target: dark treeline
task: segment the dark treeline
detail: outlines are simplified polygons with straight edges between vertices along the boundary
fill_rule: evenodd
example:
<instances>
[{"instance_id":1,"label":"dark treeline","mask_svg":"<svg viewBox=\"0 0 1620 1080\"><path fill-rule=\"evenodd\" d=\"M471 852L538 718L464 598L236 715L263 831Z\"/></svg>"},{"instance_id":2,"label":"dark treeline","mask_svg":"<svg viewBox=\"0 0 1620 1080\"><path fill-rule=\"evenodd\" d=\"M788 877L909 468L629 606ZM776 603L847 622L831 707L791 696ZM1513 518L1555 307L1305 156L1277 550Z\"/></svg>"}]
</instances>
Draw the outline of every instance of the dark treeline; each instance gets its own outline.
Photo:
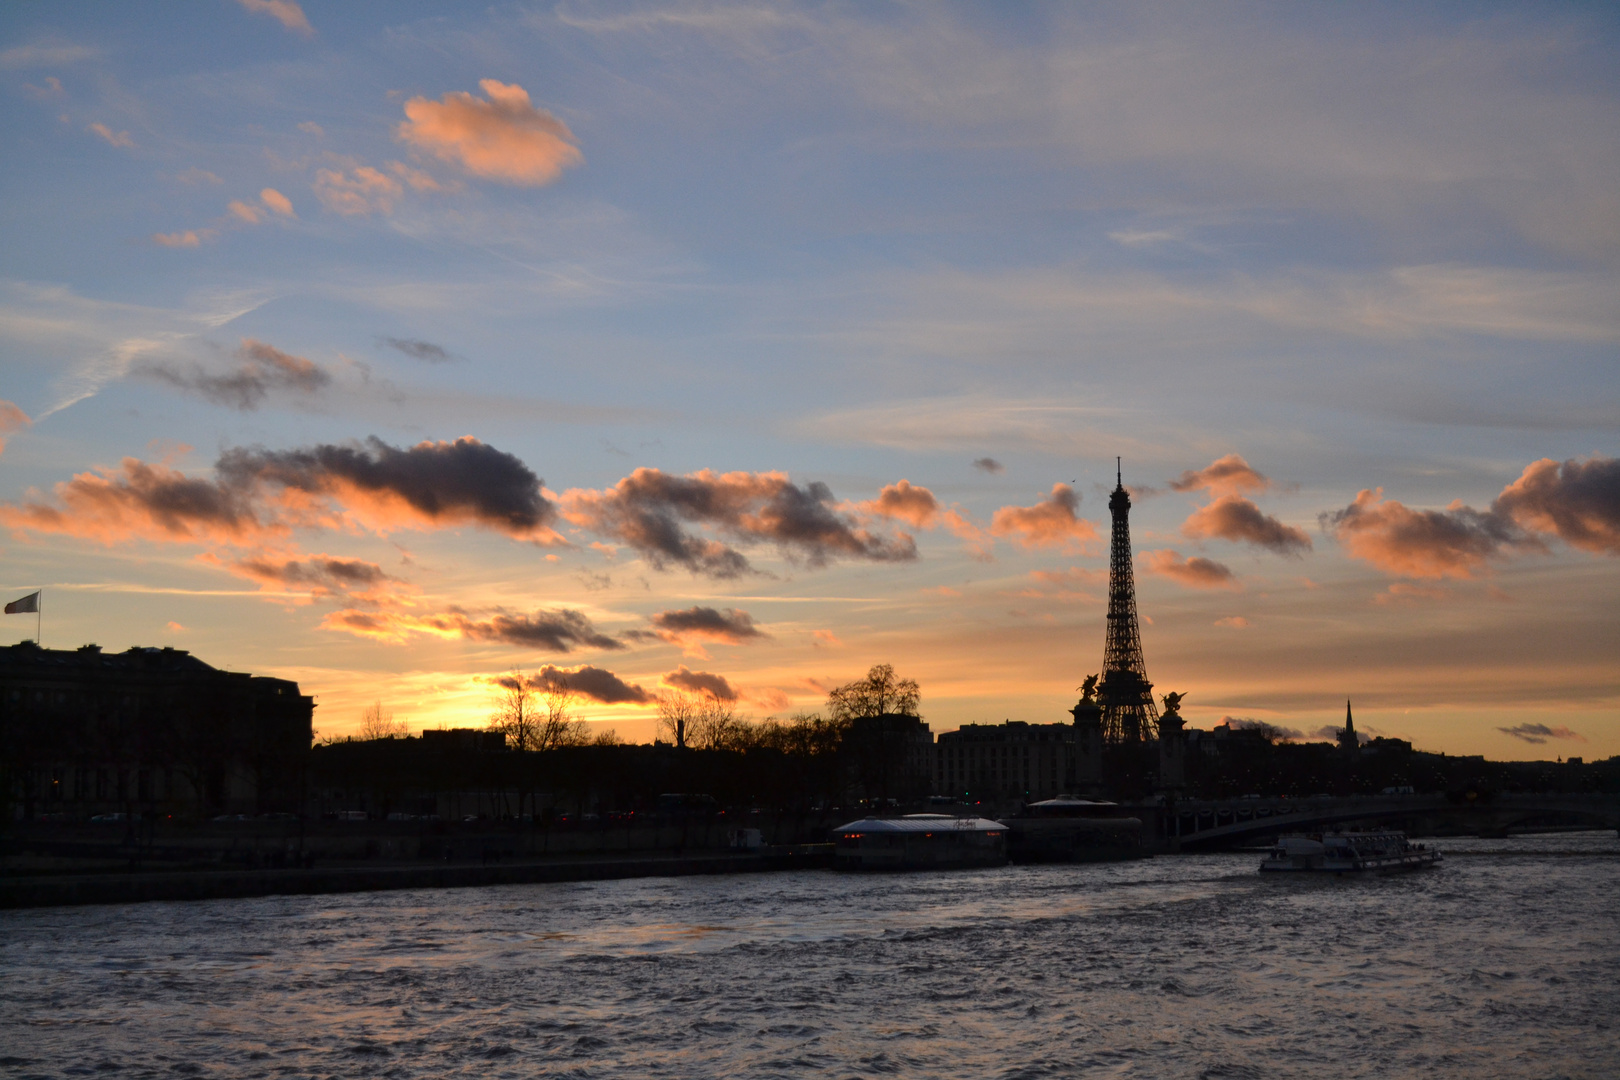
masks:
<instances>
[{"instance_id":1,"label":"dark treeline","mask_svg":"<svg viewBox=\"0 0 1620 1080\"><path fill-rule=\"evenodd\" d=\"M490 730L426 731L416 738L397 734L377 706L367 716L367 738L320 743L311 751L311 790L323 814L362 809L373 815L391 813L510 817L546 821L612 812L683 812L679 795L694 800L683 809L693 813L704 807L740 807L799 813L838 806L909 805L928 795L928 761L916 751L927 734L917 715L918 687L885 664L873 667L865 678L831 691L826 712L753 722L739 717L728 702L711 693L670 693L659 701L660 740L651 745L622 745L611 735L592 737L574 712L577 699L561 679L532 680L516 674L500 679Z\"/></svg>"}]
</instances>

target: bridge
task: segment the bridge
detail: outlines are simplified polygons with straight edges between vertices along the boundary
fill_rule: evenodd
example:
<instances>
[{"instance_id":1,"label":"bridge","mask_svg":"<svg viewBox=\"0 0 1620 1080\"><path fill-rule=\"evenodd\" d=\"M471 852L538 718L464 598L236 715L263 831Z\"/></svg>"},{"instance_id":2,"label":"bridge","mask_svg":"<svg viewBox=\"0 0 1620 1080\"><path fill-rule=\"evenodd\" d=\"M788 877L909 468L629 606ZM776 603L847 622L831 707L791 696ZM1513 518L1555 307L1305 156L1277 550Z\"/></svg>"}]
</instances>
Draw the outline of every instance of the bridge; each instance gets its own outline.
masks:
<instances>
[{"instance_id":1,"label":"bridge","mask_svg":"<svg viewBox=\"0 0 1620 1080\"><path fill-rule=\"evenodd\" d=\"M1620 794L1499 794L1483 799L1456 801L1441 794L1292 798L1246 798L1231 800L1182 800L1162 805L1143 815L1145 825L1154 829L1164 850L1211 850L1258 845L1286 832L1314 831L1352 824L1368 825L1389 824L1424 832L1443 822L1485 835L1505 835L1509 829L1526 825L1579 824L1620 831Z\"/></svg>"}]
</instances>

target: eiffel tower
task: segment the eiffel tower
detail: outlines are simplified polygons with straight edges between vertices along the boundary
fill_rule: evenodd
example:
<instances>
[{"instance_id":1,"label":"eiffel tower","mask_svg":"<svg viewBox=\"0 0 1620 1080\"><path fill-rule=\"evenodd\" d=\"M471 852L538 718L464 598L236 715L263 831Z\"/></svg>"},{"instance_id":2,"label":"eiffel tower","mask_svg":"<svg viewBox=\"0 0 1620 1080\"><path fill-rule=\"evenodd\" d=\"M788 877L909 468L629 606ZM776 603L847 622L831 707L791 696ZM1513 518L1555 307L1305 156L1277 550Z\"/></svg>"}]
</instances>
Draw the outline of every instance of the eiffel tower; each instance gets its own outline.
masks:
<instances>
[{"instance_id":1,"label":"eiffel tower","mask_svg":"<svg viewBox=\"0 0 1620 1080\"><path fill-rule=\"evenodd\" d=\"M1103 671L1098 690L1098 703L1101 707L1103 739L1111 743L1133 743L1157 739L1158 716L1150 682L1146 679L1134 594L1134 580L1128 518L1131 502L1122 482L1122 469L1117 458L1117 483L1108 504L1112 517L1111 557L1109 601Z\"/></svg>"}]
</instances>

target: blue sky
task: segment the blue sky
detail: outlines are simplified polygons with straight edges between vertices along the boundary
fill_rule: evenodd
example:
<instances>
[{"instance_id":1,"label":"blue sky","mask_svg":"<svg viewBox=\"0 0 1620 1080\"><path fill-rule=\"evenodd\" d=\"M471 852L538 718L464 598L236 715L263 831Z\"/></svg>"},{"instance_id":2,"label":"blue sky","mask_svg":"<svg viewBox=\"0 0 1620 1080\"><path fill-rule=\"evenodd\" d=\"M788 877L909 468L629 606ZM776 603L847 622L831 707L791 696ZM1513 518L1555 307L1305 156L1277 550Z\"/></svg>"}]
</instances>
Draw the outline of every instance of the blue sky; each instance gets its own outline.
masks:
<instances>
[{"instance_id":1,"label":"blue sky","mask_svg":"<svg viewBox=\"0 0 1620 1080\"><path fill-rule=\"evenodd\" d=\"M1620 752L1615 661L1620 304L1620 116L1615 17L1606 7L1194 5L1134 9L1069 5L327 5L220 1L149 8L18 4L1 12L0 397L16 406L0 461L4 580L48 589L47 644L176 644L223 666L293 676L320 697L319 728L340 734L378 697L415 726L483 722L492 674L591 664L647 691L643 701L591 702L586 715L632 738L651 737L650 700L681 667L723 676L753 716L814 707L826 689L884 660L919 678L935 730L987 719L1059 720L1102 651L1101 571L1114 455L1137 493L1135 534L1149 676L1204 727L1230 715L1315 732L1353 695L1370 728L1451 752L1527 757ZM418 445L465 437L519 460L544 484L548 541L475 510L428 513L321 476L324 518L290 510L285 487L220 488L277 528L206 536L132 496L126 457L208 484L227 451ZM641 468L665 478L746 473L724 489L804 493L846 532L810 543L761 518L675 517L688 536L746 554L751 569L729 578L679 562L627 529L623 482ZM497 614L578 613L615 645L596 647L499 631ZM757 635L654 636L661 611L745 612ZM929 491L934 511L878 503L900 479ZM1249 472L1216 482L1208 468L1233 454ZM341 583L310 559L352 563Z\"/></svg>"}]
</instances>

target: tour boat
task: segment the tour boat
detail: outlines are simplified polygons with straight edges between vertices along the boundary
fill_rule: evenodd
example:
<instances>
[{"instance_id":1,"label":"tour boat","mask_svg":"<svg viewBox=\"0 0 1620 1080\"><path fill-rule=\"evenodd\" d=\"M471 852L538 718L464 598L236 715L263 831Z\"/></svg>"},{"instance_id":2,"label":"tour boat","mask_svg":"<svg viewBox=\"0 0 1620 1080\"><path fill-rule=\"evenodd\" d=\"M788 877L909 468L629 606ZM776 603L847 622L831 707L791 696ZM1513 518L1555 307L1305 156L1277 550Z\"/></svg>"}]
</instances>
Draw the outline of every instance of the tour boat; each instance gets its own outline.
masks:
<instances>
[{"instance_id":1,"label":"tour boat","mask_svg":"<svg viewBox=\"0 0 1620 1080\"><path fill-rule=\"evenodd\" d=\"M1421 844L1411 844L1403 831L1383 830L1284 835L1258 867L1263 872L1371 873L1427 867L1437 864L1443 859L1439 851Z\"/></svg>"},{"instance_id":2,"label":"tour boat","mask_svg":"<svg viewBox=\"0 0 1620 1080\"><path fill-rule=\"evenodd\" d=\"M974 817L960 818L942 814L917 814L894 818L864 818L834 830L836 868L862 870L943 869L1005 865L1007 861L1007 827L1000 822Z\"/></svg>"}]
</instances>

